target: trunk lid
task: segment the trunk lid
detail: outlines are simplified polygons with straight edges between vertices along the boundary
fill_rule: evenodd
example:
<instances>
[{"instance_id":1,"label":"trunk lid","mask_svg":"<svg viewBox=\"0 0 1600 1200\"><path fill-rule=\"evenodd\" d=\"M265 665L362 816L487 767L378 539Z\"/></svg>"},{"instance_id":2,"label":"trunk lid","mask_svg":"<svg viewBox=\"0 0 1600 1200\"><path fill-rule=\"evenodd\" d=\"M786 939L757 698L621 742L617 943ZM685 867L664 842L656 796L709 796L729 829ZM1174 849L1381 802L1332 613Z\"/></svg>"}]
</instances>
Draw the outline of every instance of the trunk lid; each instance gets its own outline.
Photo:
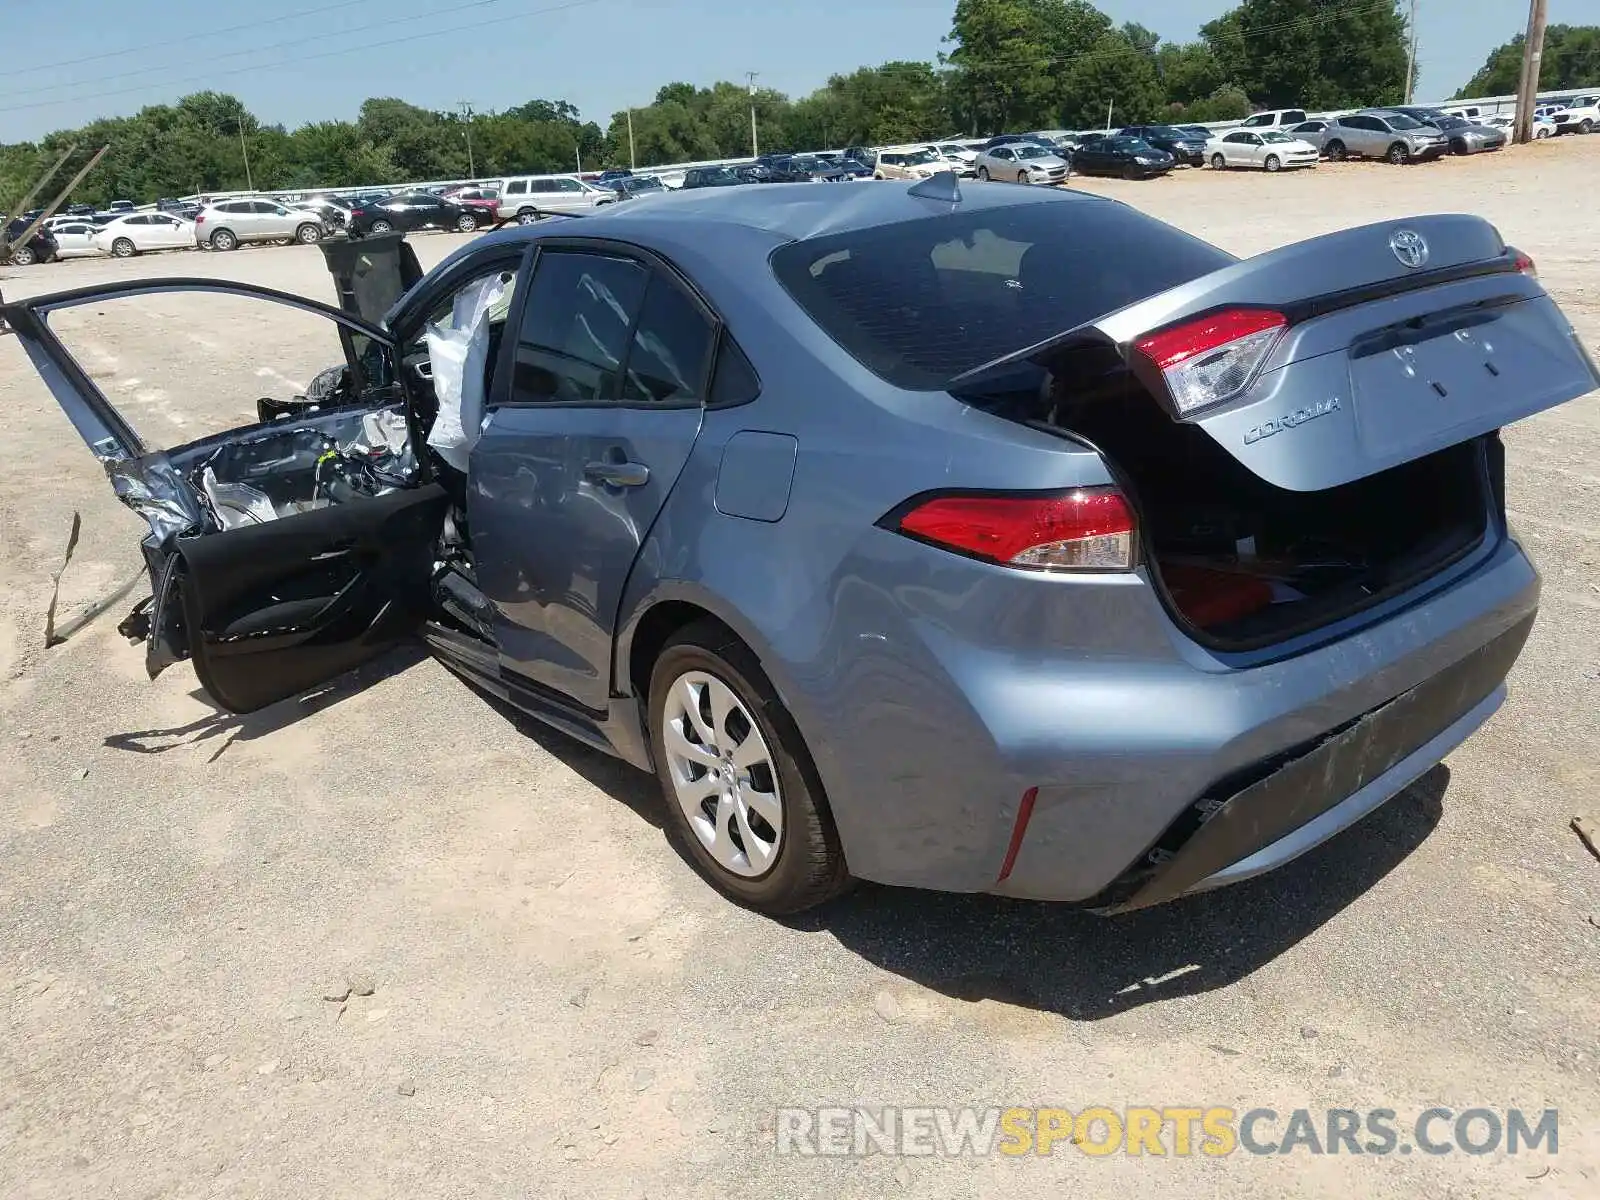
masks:
<instances>
[{"instance_id":1,"label":"trunk lid","mask_svg":"<svg viewBox=\"0 0 1600 1200\"><path fill-rule=\"evenodd\" d=\"M1318 237L1225 266L958 377L951 390L968 388L981 377L1028 360L1046 366L1062 352L1086 344L1110 344L1154 393L1167 397L1161 375L1134 350L1141 337L1235 307L1284 313L1289 325L1242 394L1188 418L1245 468L1276 487L1312 492L1350 483L1558 405L1600 387L1600 376L1568 320L1535 279L1523 272L1493 226L1478 217L1442 215L1369 225Z\"/></svg>"}]
</instances>

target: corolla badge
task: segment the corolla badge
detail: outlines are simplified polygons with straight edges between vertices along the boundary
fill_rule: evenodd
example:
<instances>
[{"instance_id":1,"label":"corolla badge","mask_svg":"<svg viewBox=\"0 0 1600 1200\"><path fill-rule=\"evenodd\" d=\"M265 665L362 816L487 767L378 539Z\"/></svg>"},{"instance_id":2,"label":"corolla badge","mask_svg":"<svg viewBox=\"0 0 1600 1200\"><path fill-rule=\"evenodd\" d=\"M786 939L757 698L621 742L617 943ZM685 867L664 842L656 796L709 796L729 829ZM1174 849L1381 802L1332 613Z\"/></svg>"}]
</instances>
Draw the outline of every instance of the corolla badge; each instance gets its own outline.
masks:
<instances>
[{"instance_id":1,"label":"corolla badge","mask_svg":"<svg viewBox=\"0 0 1600 1200\"><path fill-rule=\"evenodd\" d=\"M1420 234L1410 229L1402 228L1394 231L1389 238L1389 246L1398 260L1403 266L1413 269L1420 268L1427 262L1429 255L1429 246Z\"/></svg>"},{"instance_id":2,"label":"corolla badge","mask_svg":"<svg viewBox=\"0 0 1600 1200\"><path fill-rule=\"evenodd\" d=\"M1294 428L1309 421L1341 411L1340 400L1335 396L1264 422L1248 430L1244 438L1245 445L1250 445L1260 440Z\"/></svg>"}]
</instances>

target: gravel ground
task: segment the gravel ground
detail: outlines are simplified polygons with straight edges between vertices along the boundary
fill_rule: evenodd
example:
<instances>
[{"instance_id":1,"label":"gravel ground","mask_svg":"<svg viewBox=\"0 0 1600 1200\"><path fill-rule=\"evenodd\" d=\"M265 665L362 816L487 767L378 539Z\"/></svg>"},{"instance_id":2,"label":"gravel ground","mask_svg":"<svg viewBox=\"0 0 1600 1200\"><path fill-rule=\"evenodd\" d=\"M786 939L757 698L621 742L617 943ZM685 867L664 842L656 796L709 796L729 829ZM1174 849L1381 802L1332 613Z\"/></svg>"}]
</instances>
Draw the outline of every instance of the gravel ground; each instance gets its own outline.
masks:
<instances>
[{"instance_id":1,"label":"gravel ground","mask_svg":"<svg viewBox=\"0 0 1600 1200\"><path fill-rule=\"evenodd\" d=\"M42 649L43 616L74 510L84 536L61 585L64 618L134 573L139 522L119 507L14 341L0 337L0 402L11 466L0 480L0 1006L0 1195L95 1196L1046 1197L1086 1188L1154 1196L1594 1196L1599 1188L1600 866L1567 827L1575 812L1600 816L1600 396L1533 419L1509 433L1513 520L1545 574L1544 610L1500 714L1441 768L1346 835L1273 877L1114 922L1044 906L868 887L806 919L779 924L729 906L700 884L662 839L653 781L491 705L428 658L399 653L316 695L241 719L211 709L184 665L148 683L141 658L113 629L127 602L61 647ZM775 1106L858 1105L1125 1105L1396 1109L1403 1125L1428 1106L1561 1109L1559 1155L1088 1157L1064 1143L1049 1157L806 1159L774 1153ZM1460 208L1486 215L1527 252L1592 349L1600 343L1600 258L1592 219L1574 218L1600 175L1600 138L1564 140L1414 169L1355 163L1292 176L1192 171L1149 184L1090 183L1242 254L1363 221ZM228 426L337 356L308 319L241 315L232 301L161 296L72 313L61 324L89 369L156 442ZM162 273L224 275L332 298L317 250L293 246L8 270L8 296ZM461 239L415 238L426 265Z\"/></svg>"}]
</instances>

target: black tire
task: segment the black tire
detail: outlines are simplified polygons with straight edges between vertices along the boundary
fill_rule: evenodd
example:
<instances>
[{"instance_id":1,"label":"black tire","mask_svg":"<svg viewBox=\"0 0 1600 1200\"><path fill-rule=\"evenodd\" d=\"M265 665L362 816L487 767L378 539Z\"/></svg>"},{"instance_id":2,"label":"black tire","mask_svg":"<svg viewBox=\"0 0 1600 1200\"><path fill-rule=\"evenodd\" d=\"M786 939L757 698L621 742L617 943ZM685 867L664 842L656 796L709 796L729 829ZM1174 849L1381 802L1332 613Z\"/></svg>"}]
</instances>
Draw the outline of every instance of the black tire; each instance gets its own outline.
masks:
<instances>
[{"instance_id":1,"label":"black tire","mask_svg":"<svg viewBox=\"0 0 1600 1200\"><path fill-rule=\"evenodd\" d=\"M1030 183L1030 177L1027 171L1023 170L1024 171L1019 171L1016 182L1025 185Z\"/></svg>"},{"instance_id":2,"label":"black tire","mask_svg":"<svg viewBox=\"0 0 1600 1200\"><path fill-rule=\"evenodd\" d=\"M1404 143L1396 142L1389 147L1385 155L1386 161L1393 165L1406 165L1410 159L1410 153L1408 148Z\"/></svg>"},{"instance_id":3,"label":"black tire","mask_svg":"<svg viewBox=\"0 0 1600 1200\"><path fill-rule=\"evenodd\" d=\"M539 218L536 210L530 207L526 207L519 210L516 215L516 220L518 224L525 225L530 225L536 222Z\"/></svg>"},{"instance_id":4,"label":"black tire","mask_svg":"<svg viewBox=\"0 0 1600 1200\"><path fill-rule=\"evenodd\" d=\"M138 253L137 248L130 239L123 237L114 240L111 249L111 254L118 258L132 258Z\"/></svg>"},{"instance_id":5,"label":"black tire","mask_svg":"<svg viewBox=\"0 0 1600 1200\"><path fill-rule=\"evenodd\" d=\"M393 231L393 226L391 222L381 218L373 221L369 227L369 232L373 234L385 234Z\"/></svg>"},{"instance_id":6,"label":"black tire","mask_svg":"<svg viewBox=\"0 0 1600 1200\"><path fill-rule=\"evenodd\" d=\"M17 266L33 266L38 260L37 255L31 246L26 245L14 246L10 251L10 264Z\"/></svg>"},{"instance_id":7,"label":"black tire","mask_svg":"<svg viewBox=\"0 0 1600 1200\"><path fill-rule=\"evenodd\" d=\"M476 216L470 213L462 213L455 222L455 228L457 232L470 233L477 231L478 223Z\"/></svg>"},{"instance_id":8,"label":"black tire","mask_svg":"<svg viewBox=\"0 0 1600 1200\"><path fill-rule=\"evenodd\" d=\"M213 231L209 237L209 245L214 250L224 252L236 249L239 243L235 234L230 230L224 228Z\"/></svg>"},{"instance_id":9,"label":"black tire","mask_svg":"<svg viewBox=\"0 0 1600 1200\"><path fill-rule=\"evenodd\" d=\"M1329 142L1324 149L1324 154L1330 161L1339 162L1347 161L1348 151L1344 143L1336 139Z\"/></svg>"},{"instance_id":10,"label":"black tire","mask_svg":"<svg viewBox=\"0 0 1600 1200\"><path fill-rule=\"evenodd\" d=\"M1227 165L1224 153L1218 152L1212 155L1210 162L1211 167L1216 170L1226 170Z\"/></svg>"},{"instance_id":11,"label":"black tire","mask_svg":"<svg viewBox=\"0 0 1600 1200\"><path fill-rule=\"evenodd\" d=\"M1466 155L1471 152L1465 140L1461 139L1453 139L1450 143L1450 152L1454 155Z\"/></svg>"},{"instance_id":12,"label":"black tire","mask_svg":"<svg viewBox=\"0 0 1600 1200\"><path fill-rule=\"evenodd\" d=\"M1578 124L1577 132L1582 135L1587 135L1594 131L1595 125L1594 120L1586 118Z\"/></svg>"},{"instance_id":13,"label":"black tire","mask_svg":"<svg viewBox=\"0 0 1600 1200\"><path fill-rule=\"evenodd\" d=\"M733 901L772 916L792 914L821 904L846 890L850 882L841 846L815 768L798 730L751 651L721 625L705 621L682 630L666 644L652 670L649 692L649 732L662 790L667 833L704 879ZM664 717L669 689L687 671L705 671L730 688L744 705L771 751L782 808L783 828L774 865L757 878L738 875L717 863L692 829L671 783L664 737Z\"/></svg>"},{"instance_id":14,"label":"black tire","mask_svg":"<svg viewBox=\"0 0 1600 1200\"><path fill-rule=\"evenodd\" d=\"M988 168L985 166L980 166L977 173L978 177L981 181L990 181L990 174Z\"/></svg>"},{"instance_id":15,"label":"black tire","mask_svg":"<svg viewBox=\"0 0 1600 1200\"><path fill-rule=\"evenodd\" d=\"M302 244L309 245L319 243L322 239L322 229L314 223L308 222L296 227L295 240Z\"/></svg>"}]
</instances>

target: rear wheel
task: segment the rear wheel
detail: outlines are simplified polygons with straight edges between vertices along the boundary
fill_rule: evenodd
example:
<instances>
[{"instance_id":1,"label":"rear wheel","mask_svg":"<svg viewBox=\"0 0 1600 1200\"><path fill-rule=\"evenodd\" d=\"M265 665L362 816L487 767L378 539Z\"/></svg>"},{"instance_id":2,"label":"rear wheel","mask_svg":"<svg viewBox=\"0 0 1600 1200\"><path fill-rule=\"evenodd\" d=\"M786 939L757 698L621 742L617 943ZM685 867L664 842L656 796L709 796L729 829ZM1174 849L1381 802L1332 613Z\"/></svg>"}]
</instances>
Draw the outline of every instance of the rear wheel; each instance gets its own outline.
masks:
<instances>
[{"instance_id":1,"label":"rear wheel","mask_svg":"<svg viewBox=\"0 0 1600 1200\"><path fill-rule=\"evenodd\" d=\"M1220 152L1213 154L1210 161L1213 169L1220 170L1225 170L1227 166L1225 156Z\"/></svg>"},{"instance_id":2,"label":"rear wheel","mask_svg":"<svg viewBox=\"0 0 1600 1200\"><path fill-rule=\"evenodd\" d=\"M1385 156L1388 162L1395 165L1402 165L1408 162L1410 157L1409 149L1404 143L1396 142L1390 146Z\"/></svg>"},{"instance_id":3,"label":"rear wheel","mask_svg":"<svg viewBox=\"0 0 1600 1200\"><path fill-rule=\"evenodd\" d=\"M457 219L455 223L455 227L459 232L466 233L474 232L477 228L478 223L476 217L470 213L463 213Z\"/></svg>"},{"instance_id":4,"label":"rear wheel","mask_svg":"<svg viewBox=\"0 0 1600 1200\"><path fill-rule=\"evenodd\" d=\"M10 250L10 260L13 265L20 266L32 266L38 261L36 253L31 246L23 245L14 247Z\"/></svg>"},{"instance_id":5,"label":"rear wheel","mask_svg":"<svg viewBox=\"0 0 1600 1200\"><path fill-rule=\"evenodd\" d=\"M112 255L119 258L126 258L133 257L137 252L137 248L131 240L124 237L115 239L111 248Z\"/></svg>"},{"instance_id":6,"label":"rear wheel","mask_svg":"<svg viewBox=\"0 0 1600 1200\"><path fill-rule=\"evenodd\" d=\"M1348 158L1348 150L1342 141L1334 140L1329 142L1325 148L1325 154L1330 161L1343 162Z\"/></svg>"},{"instance_id":7,"label":"rear wheel","mask_svg":"<svg viewBox=\"0 0 1600 1200\"><path fill-rule=\"evenodd\" d=\"M219 229L210 234L209 243L213 250L222 251L230 251L237 248L238 240L234 233L227 229Z\"/></svg>"},{"instance_id":8,"label":"rear wheel","mask_svg":"<svg viewBox=\"0 0 1600 1200\"><path fill-rule=\"evenodd\" d=\"M299 226L296 231L296 240L302 244L314 244L320 241L322 237L322 231L316 224L308 222Z\"/></svg>"},{"instance_id":9,"label":"rear wheel","mask_svg":"<svg viewBox=\"0 0 1600 1200\"><path fill-rule=\"evenodd\" d=\"M843 856L811 759L792 720L750 650L719 625L704 622L684 630L667 644L651 672L649 712L652 746L665 801L667 830L703 877L725 895L758 911L778 916L813 907L842 892L849 883Z\"/></svg>"},{"instance_id":10,"label":"rear wheel","mask_svg":"<svg viewBox=\"0 0 1600 1200\"><path fill-rule=\"evenodd\" d=\"M517 212L516 217L518 224L523 225L530 225L534 223L538 220L538 214L532 207L524 207Z\"/></svg>"},{"instance_id":11,"label":"rear wheel","mask_svg":"<svg viewBox=\"0 0 1600 1200\"><path fill-rule=\"evenodd\" d=\"M370 228L370 232L377 234L386 234L393 231L393 226L390 221L383 219L374 220Z\"/></svg>"},{"instance_id":12,"label":"rear wheel","mask_svg":"<svg viewBox=\"0 0 1600 1200\"><path fill-rule=\"evenodd\" d=\"M1535 140L1544 140L1551 136L1551 131L1546 128L1539 128L1534 131L1534 136Z\"/></svg>"},{"instance_id":13,"label":"rear wheel","mask_svg":"<svg viewBox=\"0 0 1600 1200\"><path fill-rule=\"evenodd\" d=\"M1277 172L1281 170L1282 164L1280 159L1277 155L1273 154L1266 157L1263 164L1267 172Z\"/></svg>"}]
</instances>

